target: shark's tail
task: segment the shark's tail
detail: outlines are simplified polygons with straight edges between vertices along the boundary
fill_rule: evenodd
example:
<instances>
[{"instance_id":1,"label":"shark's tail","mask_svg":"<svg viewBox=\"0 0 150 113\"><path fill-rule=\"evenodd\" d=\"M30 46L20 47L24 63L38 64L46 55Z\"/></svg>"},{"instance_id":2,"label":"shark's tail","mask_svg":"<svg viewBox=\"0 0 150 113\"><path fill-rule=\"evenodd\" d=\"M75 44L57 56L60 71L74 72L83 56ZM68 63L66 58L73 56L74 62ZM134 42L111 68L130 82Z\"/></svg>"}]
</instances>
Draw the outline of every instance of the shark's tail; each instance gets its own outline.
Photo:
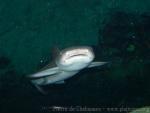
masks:
<instances>
[{"instance_id":1,"label":"shark's tail","mask_svg":"<svg viewBox=\"0 0 150 113\"><path fill-rule=\"evenodd\" d=\"M44 95L46 95L48 93L42 88L43 87L35 84L34 85L38 91Z\"/></svg>"}]
</instances>

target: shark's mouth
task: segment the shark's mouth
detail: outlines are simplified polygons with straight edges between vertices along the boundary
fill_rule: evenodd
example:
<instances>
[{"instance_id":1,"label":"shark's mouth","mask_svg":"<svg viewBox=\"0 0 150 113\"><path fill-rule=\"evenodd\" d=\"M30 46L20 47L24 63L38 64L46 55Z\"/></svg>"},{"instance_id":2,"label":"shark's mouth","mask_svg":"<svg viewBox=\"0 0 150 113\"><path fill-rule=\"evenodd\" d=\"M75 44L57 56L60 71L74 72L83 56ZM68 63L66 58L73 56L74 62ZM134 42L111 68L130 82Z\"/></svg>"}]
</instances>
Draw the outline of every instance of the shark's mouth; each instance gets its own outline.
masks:
<instances>
[{"instance_id":1,"label":"shark's mouth","mask_svg":"<svg viewBox=\"0 0 150 113\"><path fill-rule=\"evenodd\" d=\"M86 56L85 57L88 55L84 54L73 54L75 55L68 56L67 59L68 59L78 56L84 56L82 57Z\"/></svg>"},{"instance_id":2,"label":"shark's mouth","mask_svg":"<svg viewBox=\"0 0 150 113\"><path fill-rule=\"evenodd\" d=\"M77 56L88 56L89 52L88 50L82 49L78 49L74 50L66 52L66 58L71 58Z\"/></svg>"},{"instance_id":3,"label":"shark's mouth","mask_svg":"<svg viewBox=\"0 0 150 113\"><path fill-rule=\"evenodd\" d=\"M80 63L80 64L84 63L82 64L89 62L91 62L93 60L94 56L92 49L83 47L79 48L75 48L62 51L60 55L61 55L57 61L57 65L68 66L72 64Z\"/></svg>"}]
</instances>

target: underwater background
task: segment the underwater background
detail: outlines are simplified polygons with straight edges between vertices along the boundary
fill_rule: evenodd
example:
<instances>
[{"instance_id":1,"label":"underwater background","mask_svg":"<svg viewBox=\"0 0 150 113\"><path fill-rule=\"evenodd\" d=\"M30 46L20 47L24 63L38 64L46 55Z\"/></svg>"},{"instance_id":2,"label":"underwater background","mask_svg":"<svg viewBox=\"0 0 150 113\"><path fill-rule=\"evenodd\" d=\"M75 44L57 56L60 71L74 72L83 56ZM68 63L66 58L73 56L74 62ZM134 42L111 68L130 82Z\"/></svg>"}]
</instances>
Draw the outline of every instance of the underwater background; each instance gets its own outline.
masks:
<instances>
[{"instance_id":1,"label":"underwater background","mask_svg":"<svg viewBox=\"0 0 150 113\"><path fill-rule=\"evenodd\" d=\"M57 110L61 108L76 108L71 112L76 112L80 108L99 108L99 110L85 111L87 113L95 113L100 112L104 113L109 112L116 113L120 112L125 113L129 113L134 108L139 108L147 106L150 106L150 0L0 0L0 113L8 113L12 112L17 113L37 113L66 112ZM66 84L62 85L53 85L42 87L49 93L46 95L41 94L33 85L26 76L38 70L47 64L52 60L52 48L57 47L61 49L72 46L84 45L93 47L96 56L96 60L101 61L107 61L110 63L105 66L82 71L75 76L67 80Z\"/></svg>"}]
</instances>

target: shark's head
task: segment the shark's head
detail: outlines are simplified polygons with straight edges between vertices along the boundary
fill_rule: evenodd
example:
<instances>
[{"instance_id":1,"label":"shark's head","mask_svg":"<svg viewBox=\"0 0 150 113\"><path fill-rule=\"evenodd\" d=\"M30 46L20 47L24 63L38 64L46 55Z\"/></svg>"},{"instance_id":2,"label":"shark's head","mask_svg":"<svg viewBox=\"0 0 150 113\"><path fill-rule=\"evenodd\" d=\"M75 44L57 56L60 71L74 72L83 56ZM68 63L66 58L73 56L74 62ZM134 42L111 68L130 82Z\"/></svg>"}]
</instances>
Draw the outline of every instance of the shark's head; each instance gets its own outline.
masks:
<instances>
[{"instance_id":1,"label":"shark's head","mask_svg":"<svg viewBox=\"0 0 150 113\"><path fill-rule=\"evenodd\" d=\"M80 70L88 66L93 60L95 56L94 57L94 53L92 49L92 48L84 46L82 47L74 47L66 49L62 51L61 50L60 56L56 59L56 63L59 68L66 71L75 71Z\"/></svg>"}]
</instances>

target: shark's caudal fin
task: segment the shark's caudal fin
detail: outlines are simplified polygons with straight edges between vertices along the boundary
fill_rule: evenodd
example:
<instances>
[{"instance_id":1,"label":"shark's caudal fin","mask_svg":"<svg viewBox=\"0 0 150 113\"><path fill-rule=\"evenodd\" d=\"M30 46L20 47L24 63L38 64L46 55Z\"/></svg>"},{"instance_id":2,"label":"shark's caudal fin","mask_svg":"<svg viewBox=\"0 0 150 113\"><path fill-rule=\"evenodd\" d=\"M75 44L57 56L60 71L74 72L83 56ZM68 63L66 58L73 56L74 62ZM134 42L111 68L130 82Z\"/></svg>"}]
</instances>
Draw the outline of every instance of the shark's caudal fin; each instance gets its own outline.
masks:
<instances>
[{"instance_id":1,"label":"shark's caudal fin","mask_svg":"<svg viewBox=\"0 0 150 113\"><path fill-rule=\"evenodd\" d=\"M38 91L44 95L46 95L48 93L45 91L44 90L41 86L34 84L34 85L37 89Z\"/></svg>"},{"instance_id":2,"label":"shark's caudal fin","mask_svg":"<svg viewBox=\"0 0 150 113\"><path fill-rule=\"evenodd\" d=\"M90 68L98 66L101 66L108 63L109 62L93 62L87 67Z\"/></svg>"}]
</instances>

